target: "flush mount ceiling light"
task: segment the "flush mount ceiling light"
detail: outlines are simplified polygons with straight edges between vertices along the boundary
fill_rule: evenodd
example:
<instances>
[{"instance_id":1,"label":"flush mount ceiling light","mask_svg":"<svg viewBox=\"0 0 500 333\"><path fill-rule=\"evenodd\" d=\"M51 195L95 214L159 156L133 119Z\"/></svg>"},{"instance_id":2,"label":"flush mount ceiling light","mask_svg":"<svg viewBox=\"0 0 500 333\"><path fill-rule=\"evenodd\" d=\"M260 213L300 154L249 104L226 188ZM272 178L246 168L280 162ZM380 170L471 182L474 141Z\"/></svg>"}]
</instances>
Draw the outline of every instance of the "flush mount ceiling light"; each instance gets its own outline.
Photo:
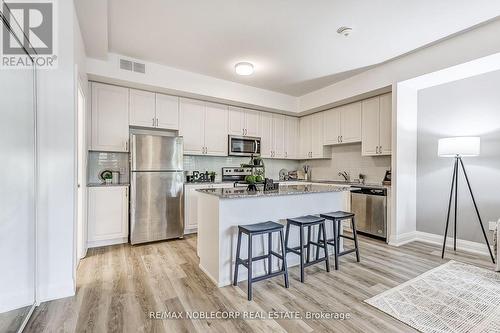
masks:
<instances>
[{"instance_id":1,"label":"flush mount ceiling light","mask_svg":"<svg viewBox=\"0 0 500 333\"><path fill-rule=\"evenodd\" d=\"M339 28L338 27L337 33L345 37L347 37L352 33L353 29L349 27L343 26Z\"/></svg>"},{"instance_id":2,"label":"flush mount ceiling light","mask_svg":"<svg viewBox=\"0 0 500 333\"><path fill-rule=\"evenodd\" d=\"M246 76L250 75L254 73L254 65L248 62L240 62L235 65L235 72L239 75Z\"/></svg>"}]
</instances>

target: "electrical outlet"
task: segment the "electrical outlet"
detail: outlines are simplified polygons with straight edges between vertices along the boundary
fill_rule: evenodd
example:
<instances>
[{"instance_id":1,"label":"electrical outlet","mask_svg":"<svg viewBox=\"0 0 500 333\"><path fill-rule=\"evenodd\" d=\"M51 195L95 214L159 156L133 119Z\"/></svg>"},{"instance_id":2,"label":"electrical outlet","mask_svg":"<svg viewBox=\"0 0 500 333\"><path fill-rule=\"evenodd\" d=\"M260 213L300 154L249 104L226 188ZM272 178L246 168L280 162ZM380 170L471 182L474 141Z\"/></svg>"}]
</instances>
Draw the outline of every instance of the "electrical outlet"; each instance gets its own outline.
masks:
<instances>
[{"instance_id":1,"label":"electrical outlet","mask_svg":"<svg viewBox=\"0 0 500 333\"><path fill-rule=\"evenodd\" d=\"M498 222L493 221L489 221L489 229L490 231L494 231L496 227L497 223Z\"/></svg>"}]
</instances>

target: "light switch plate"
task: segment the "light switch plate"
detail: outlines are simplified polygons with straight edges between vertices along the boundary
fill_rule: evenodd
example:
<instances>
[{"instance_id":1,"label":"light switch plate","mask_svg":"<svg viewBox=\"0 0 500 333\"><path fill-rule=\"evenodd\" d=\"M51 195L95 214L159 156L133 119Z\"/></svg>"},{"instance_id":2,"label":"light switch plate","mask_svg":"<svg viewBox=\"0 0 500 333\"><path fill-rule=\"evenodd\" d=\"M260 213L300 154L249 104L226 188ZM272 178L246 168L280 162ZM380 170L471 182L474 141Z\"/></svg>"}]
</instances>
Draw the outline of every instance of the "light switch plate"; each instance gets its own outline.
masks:
<instances>
[{"instance_id":1,"label":"light switch plate","mask_svg":"<svg viewBox=\"0 0 500 333\"><path fill-rule=\"evenodd\" d=\"M490 221L489 224L489 229L490 231L494 231L496 227L497 223L498 222L492 221Z\"/></svg>"}]
</instances>

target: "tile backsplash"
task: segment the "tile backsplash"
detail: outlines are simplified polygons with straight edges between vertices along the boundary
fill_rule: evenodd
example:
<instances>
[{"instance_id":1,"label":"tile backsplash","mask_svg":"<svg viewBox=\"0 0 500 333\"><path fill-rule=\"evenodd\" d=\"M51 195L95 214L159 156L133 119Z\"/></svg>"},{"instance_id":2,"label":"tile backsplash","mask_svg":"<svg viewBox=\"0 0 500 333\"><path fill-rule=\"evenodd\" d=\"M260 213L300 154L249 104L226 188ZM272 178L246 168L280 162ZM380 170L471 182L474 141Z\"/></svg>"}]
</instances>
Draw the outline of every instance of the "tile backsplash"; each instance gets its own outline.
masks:
<instances>
[{"instance_id":1,"label":"tile backsplash","mask_svg":"<svg viewBox=\"0 0 500 333\"><path fill-rule=\"evenodd\" d=\"M365 175L365 181L368 183L381 183L385 175L386 170L391 170L391 156L361 156L361 143L349 144L332 146L332 158L327 160L318 160L304 161L300 165L308 164L311 168L311 176L313 180L342 180L343 178L337 174L343 171L347 171L350 176L351 180L357 179L360 173Z\"/></svg>"},{"instance_id":2,"label":"tile backsplash","mask_svg":"<svg viewBox=\"0 0 500 333\"><path fill-rule=\"evenodd\" d=\"M202 172L207 171L214 171L217 173L216 177L216 181L221 181L221 167L235 167L239 166L243 163L249 163L250 158L246 157L220 157L198 156L184 156L184 170L189 171L194 171L194 170ZM279 169L287 169L288 171L295 170L299 167L298 161L288 160L282 160L264 159L266 177L274 179L279 179Z\"/></svg>"},{"instance_id":3,"label":"tile backsplash","mask_svg":"<svg viewBox=\"0 0 500 333\"><path fill-rule=\"evenodd\" d=\"M99 174L104 170L108 169L114 171L120 171L120 183L129 183L129 153L105 152L90 151L88 157L88 183L90 184L103 183L99 178Z\"/></svg>"}]
</instances>

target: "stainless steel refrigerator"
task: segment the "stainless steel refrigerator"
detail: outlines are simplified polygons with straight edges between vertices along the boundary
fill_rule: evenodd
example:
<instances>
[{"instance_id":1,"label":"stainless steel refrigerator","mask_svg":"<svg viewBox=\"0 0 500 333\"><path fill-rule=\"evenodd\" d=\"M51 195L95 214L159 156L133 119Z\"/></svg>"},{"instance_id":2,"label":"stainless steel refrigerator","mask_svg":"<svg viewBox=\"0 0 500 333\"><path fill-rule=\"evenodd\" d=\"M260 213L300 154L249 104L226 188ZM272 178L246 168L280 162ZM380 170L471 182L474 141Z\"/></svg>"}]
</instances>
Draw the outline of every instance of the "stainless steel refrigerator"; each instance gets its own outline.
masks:
<instances>
[{"instance_id":1,"label":"stainless steel refrigerator","mask_svg":"<svg viewBox=\"0 0 500 333\"><path fill-rule=\"evenodd\" d=\"M135 244L182 237L184 229L183 194L183 137L177 137L143 134L131 134L131 183L130 240L131 244Z\"/></svg>"}]
</instances>

